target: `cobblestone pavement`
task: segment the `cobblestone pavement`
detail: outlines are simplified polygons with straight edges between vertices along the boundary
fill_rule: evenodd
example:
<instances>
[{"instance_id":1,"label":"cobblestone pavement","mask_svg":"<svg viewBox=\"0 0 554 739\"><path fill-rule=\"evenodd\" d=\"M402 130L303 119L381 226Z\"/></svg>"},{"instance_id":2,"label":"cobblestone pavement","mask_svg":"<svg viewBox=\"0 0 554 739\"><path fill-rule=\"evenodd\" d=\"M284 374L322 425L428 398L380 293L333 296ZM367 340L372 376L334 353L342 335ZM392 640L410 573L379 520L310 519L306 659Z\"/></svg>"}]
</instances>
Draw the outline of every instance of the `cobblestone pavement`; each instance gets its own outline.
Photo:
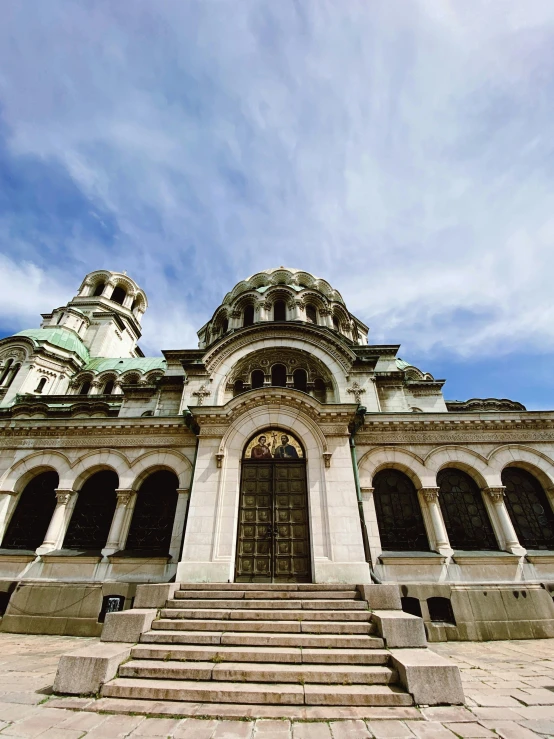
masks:
<instances>
[{"instance_id":1,"label":"cobblestone pavement","mask_svg":"<svg viewBox=\"0 0 554 739\"><path fill-rule=\"evenodd\" d=\"M57 698L50 694L59 656L94 640L69 637L0 634L0 738L23 739L124 739L168 738L177 739L371 739L441 739L495 737L507 739L531 739L535 737L554 737L554 640L452 643L433 644L433 650L456 660L462 672L466 697L466 707L334 709L293 709L265 707L267 718L248 719L252 706L218 706L219 720L198 718L206 707L195 704L126 701L114 699ZM297 721L299 711L303 711L301 718L313 720ZM142 710L153 715L137 715Z\"/></svg>"}]
</instances>

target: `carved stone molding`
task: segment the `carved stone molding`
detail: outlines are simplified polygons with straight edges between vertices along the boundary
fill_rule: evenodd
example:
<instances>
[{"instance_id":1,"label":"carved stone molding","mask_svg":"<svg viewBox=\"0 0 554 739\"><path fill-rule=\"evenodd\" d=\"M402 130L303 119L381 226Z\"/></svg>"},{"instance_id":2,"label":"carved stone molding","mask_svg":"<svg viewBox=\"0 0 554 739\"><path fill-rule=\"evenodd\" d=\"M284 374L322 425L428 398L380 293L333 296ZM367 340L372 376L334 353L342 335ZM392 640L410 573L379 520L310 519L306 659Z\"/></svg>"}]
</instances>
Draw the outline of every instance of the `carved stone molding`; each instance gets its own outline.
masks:
<instances>
[{"instance_id":1,"label":"carved stone molding","mask_svg":"<svg viewBox=\"0 0 554 739\"><path fill-rule=\"evenodd\" d=\"M225 455L223 454L225 453L218 453L214 456L216 456L216 463L218 468L221 468L222 466L223 460Z\"/></svg>"},{"instance_id":2,"label":"carved stone molding","mask_svg":"<svg viewBox=\"0 0 554 739\"><path fill-rule=\"evenodd\" d=\"M126 507L132 500L136 493L131 489L116 489L117 502L118 504Z\"/></svg>"},{"instance_id":3,"label":"carved stone molding","mask_svg":"<svg viewBox=\"0 0 554 739\"><path fill-rule=\"evenodd\" d=\"M331 467L331 463L332 453L330 452L323 452L322 456L324 460L324 464L326 468L330 468Z\"/></svg>"},{"instance_id":4,"label":"carved stone molding","mask_svg":"<svg viewBox=\"0 0 554 739\"><path fill-rule=\"evenodd\" d=\"M439 497L440 488L436 487L428 487L420 489L427 503L437 502Z\"/></svg>"},{"instance_id":5,"label":"carved stone molding","mask_svg":"<svg viewBox=\"0 0 554 739\"><path fill-rule=\"evenodd\" d=\"M488 487L483 490L490 498L493 503L501 503L505 496L505 486L499 486L495 487Z\"/></svg>"},{"instance_id":6,"label":"carved stone molding","mask_svg":"<svg viewBox=\"0 0 554 739\"><path fill-rule=\"evenodd\" d=\"M58 489L55 491L57 503L59 505L67 505L71 499L71 498L76 492L72 490L68 490Z\"/></svg>"},{"instance_id":7,"label":"carved stone molding","mask_svg":"<svg viewBox=\"0 0 554 739\"><path fill-rule=\"evenodd\" d=\"M354 382L350 388L347 388L347 393L353 395L355 403L360 403L361 395L365 393L365 389L360 386L358 382Z\"/></svg>"}]
</instances>

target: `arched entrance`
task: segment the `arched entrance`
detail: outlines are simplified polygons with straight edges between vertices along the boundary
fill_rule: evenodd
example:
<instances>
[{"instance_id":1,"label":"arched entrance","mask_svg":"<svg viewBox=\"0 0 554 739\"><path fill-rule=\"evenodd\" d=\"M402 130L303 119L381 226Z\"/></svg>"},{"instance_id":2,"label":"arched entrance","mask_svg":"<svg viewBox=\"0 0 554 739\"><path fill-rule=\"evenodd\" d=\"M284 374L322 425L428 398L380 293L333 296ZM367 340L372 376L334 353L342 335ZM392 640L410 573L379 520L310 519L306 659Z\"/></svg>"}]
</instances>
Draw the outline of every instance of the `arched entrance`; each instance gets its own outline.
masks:
<instances>
[{"instance_id":1,"label":"arched entrance","mask_svg":"<svg viewBox=\"0 0 554 739\"><path fill-rule=\"evenodd\" d=\"M256 434L246 445L243 456L239 503L239 512L235 572L235 582L311 582L311 567L305 454L302 445L290 432L275 428L268 428Z\"/></svg>"}]
</instances>

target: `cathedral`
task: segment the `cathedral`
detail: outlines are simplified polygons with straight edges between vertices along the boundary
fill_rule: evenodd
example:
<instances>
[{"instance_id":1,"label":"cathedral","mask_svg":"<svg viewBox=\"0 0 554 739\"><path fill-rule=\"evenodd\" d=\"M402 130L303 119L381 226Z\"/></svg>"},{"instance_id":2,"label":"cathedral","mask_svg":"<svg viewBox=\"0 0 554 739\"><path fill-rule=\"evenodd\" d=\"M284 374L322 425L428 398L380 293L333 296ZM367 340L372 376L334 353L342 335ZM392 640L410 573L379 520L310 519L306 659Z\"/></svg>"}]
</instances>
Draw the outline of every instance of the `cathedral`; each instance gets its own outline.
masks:
<instances>
[{"instance_id":1,"label":"cathedral","mask_svg":"<svg viewBox=\"0 0 554 739\"><path fill-rule=\"evenodd\" d=\"M520 403L505 399L444 400L442 380L398 357L399 346L369 344L367 326L350 312L341 294L326 280L300 270L278 267L255 274L235 285L198 333L198 348L164 350L161 357L145 357L139 347L142 317L149 305L144 291L126 274L101 270L88 274L71 302L42 315L40 328L24 330L0 341L0 630L17 632L98 635L106 612L130 608L140 584L201 583L398 584L405 612L423 618L428 640L554 637L554 612L551 593L554 568L554 412L528 412Z\"/></svg>"}]
</instances>

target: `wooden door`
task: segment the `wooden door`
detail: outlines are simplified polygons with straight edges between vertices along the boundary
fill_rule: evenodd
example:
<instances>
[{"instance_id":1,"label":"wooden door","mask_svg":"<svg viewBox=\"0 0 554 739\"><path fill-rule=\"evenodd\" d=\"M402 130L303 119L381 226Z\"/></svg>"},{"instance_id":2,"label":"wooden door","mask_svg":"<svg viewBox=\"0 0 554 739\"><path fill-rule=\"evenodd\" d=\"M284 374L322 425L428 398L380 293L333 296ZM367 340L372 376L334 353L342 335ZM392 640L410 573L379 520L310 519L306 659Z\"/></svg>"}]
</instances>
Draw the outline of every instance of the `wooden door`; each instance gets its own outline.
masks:
<instances>
[{"instance_id":1,"label":"wooden door","mask_svg":"<svg viewBox=\"0 0 554 739\"><path fill-rule=\"evenodd\" d=\"M305 461L275 460L268 462L244 460L243 464L239 506L239 516L235 582L311 582L310 552Z\"/></svg>"}]
</instances>

